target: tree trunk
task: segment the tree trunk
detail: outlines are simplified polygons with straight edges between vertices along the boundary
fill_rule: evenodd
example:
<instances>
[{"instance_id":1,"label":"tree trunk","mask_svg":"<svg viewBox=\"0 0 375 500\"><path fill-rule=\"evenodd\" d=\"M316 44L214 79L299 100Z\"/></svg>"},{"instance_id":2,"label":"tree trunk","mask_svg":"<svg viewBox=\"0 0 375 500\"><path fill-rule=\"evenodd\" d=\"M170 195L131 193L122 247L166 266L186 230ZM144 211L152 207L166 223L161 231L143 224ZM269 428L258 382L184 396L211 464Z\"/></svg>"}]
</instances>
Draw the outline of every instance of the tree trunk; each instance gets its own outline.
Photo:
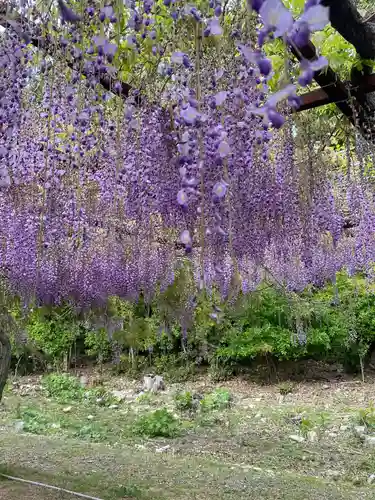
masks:
<instances>
[{"instance_id":1,"label":"tree trunk","mask_svg":"<svg viewBox=\"0 0 375 500\"><path fill-rule=\"evenodd\" d=\"M10 341L8 337L5 333L0 331L0 403L2 398L4 388L7 381L10 366L11 358L11 346Z\"/></svg>"}]
</instances>

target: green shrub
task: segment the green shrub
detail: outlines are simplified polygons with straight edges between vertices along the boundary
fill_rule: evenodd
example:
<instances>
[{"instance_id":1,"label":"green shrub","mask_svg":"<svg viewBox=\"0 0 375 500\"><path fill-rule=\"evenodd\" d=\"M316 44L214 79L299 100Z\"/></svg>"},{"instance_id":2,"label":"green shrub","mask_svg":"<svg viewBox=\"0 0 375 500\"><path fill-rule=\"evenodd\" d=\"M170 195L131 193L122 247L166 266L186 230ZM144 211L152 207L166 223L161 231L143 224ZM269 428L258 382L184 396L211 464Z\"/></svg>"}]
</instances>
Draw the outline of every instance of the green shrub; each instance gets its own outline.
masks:
<instances>
[{"instance_id":1,"label":"green shrub","mask_svg":"<svg viewBox=\"0 0 375 500\"><path fill-rule=\"evenodd\" d=\"M174 396L174 400L175 404L177 410L181 411L185 411L192 410L194 407L194 401L192 393L188 391L180 393L179 393Z\"/></svg>"},{"instance_id":2,"label":"green shrub","mask_svg":"<svg viewBox=\"0 0 375 500\"><path fill-rule=\"evenodd\" d=\"M375 408L372 404L368 407L360 410L359 413L359 421L360 425L365 425L370 432L374 432L375 430Z\"/></svg>"},{"instance_id":3,"label":"green shrub","mask_svg":"<svg viewBox=\"0 0 375 500\"><path fill-rule=\"evenodd\" d=\"M309 432L314 428L314 424L311 419L306 416L303 416L301 421L300 424L300 431L302 435L302 436L307 437Z\"/></svg>"},{"instance_id":4,"label":"green shrub","mask_svg":"<svg viewBox=\"0 0 375 500\"><path fill-rule=\"evenodd\" d=\"M201 411L222 410L230 406L231 400L231 395L228 389L219 388L204 397L200 402Z\"/></svg>"},{"instance_id":5,"label":"green shrub","mask_svg":"<svg viewBox=\"0 0 375 500\"><path fill-rule=\"evenodd\" d=\"M178 420L166 409L158 409L158 410L140 417L135 421L133 429L136 434L151 437L164 437L171 438L180 434L180 425Z\"/></svg>"},{"instance_id":6,"label":"green shrub","mask_svg":"<svg viewBox=\"0 0 375 500\"><path fill-rule=\"evenodd\" d=\"M49 426L49 420L45 417L43 413L34 409L26 408L21 411L20 417L23 422L23 431L35 434L44 434Z\"/></svg>"},{"instance_id":7,"label":"green shrub","mask_svg":"<svg viewBox=\"0 0 375 500\"><path fill-rule=\"evenodd\" d=\"M105 361L109 359L111 354L111 343L108 337L107 331L103 327L97 331L88 331L85 335L85 343L86 351L89 356L95 356L97 360L100 365Z\"/></svg>"},{"instance_id":8,"label":"green shrub","mask_svg":"<svg viewBox=\"0 0 375 500\"><path fill-rule=\"evenodd\" d=\"M26 327L29 340L46 355L50 358L56 369L63 367L67 369L72 348L74 343L81 333L81 323L70 306L62 306L60 307L42 307L31 310Z\"/></svg>"},{"instance_id":9,"label":"green shrub","mask_svg":"<svg viewBox=\"0 0 375 500\"><path fill-rule=\"evenodd\" d=\"M193 361L189 360L185 354L175 355L177 354L170 354L168 355L163 355L154 359L154 368L156 373L161 373L166 380L167 381L172 383L177 382L177 383L189 380L195 377L196 371L196 367Z\"/></svg>"},{"instance_id":10,"label":"green shrub","mask_svg":"<svg viewBox=\"0 0 375 500\"><path fill-rule=\"evenodd\" d=\"M98 443L107 441L111 434L110 429L98 422L94 422L92 423L88 423L78 427L76 429L73 433L73 436L80 439L87 440Z\"/></svg>"},{"instance_id":11,"label":"green shrub","mask_svg":"<svg viewBox=\"0 0 375 500\"><path fill-rule=\"evenodd\" d=\"M67 402L72 400L76 400L80 401L84 394L84 390L81 386L79 380L75 377L70 375L62 374L50 374L43 377L42 382L42 386L48 397L51 397L55 399L60 402Z\"/></svg>"},{"instance_id":12,"label":"green shrub","mask_svg":"<svg viewBox=\"0 0 375 500\"><path fill-rule=\"evenodd\" d=\"M344 273L338 273L335 280L320 288L310 286L300 293L289 292L281 286L264 281L254 293L239 296L235 301L223 304L217 291L197 293L189 264L185 263L176 273L176 280L164 292L158 291L150 304L141 297L135 305L115 297L111 298L105 311L94 310L88 315L102 318L104 314L108 316L108 324L112 324L113 338L123 354L119 363L115 367L115 371L135 378L151 368L170 382L180 382L193 378L201 368L209 366L208 371L213 381L224 381L254 360L265 358L269 361L282 360L314 359L343 364L347 370L364 370L366 356L375 345L375 296L367 279L360 275L350 277ZM10 309L14 324L12 328L13 367L18 373L35 369L51 363L58 369L68 362L74 349L75 356L86 353L96 357L100 364L110 356L111 345L104 327L98 332L89 331L90 321L83 321L70 306L33 308L27 315L16 299ZM182 343L180 320L185 313L190 313L190 322L186 341ZM17 334L25 330L28 334L28 344L17 345ZM192 294L196 298L194 308L191 302ZM218 318L211 317L214 309Z\"/></svg>"},{"instance_id":13,"label":"green shrub","mask_svg":"<svg viewBox=\"0 0 375 500\"><path fill-rule=\"evenodd\" d=\"M128 354L121 354L119 363L115 364L114 369L115 374L125 374L131 378L136 378L147 371L150 371L150 365L149 360L146 356L140 355L134 355L133 357Z\"/></svg>"},{"instance_id":14,"label":"green shrub","mask_svg":"<svg viewBox=\"0 0 375 500\"><path fill-rule=\"evenodd\" d=\"M83 401L89 404L94 404L102 406L109 406L113 404L118 404L118 400L110 393L107 392L104 387L95 387L95 388L84 390L82 394Z\"/></svg>"},{"instance_id":15,"label":"green shrub","mask_svg":"<svg viewBox=\"0 0 375 500\"><path fill-rule=\"evenodd\" d=\"M231 360L221 360L216 357L212 359L208 369L208 373L212 381L216 382L220 382L228 380L234 376L236 372L236 367L235 363Z\"/></svg>"}]
</instances>

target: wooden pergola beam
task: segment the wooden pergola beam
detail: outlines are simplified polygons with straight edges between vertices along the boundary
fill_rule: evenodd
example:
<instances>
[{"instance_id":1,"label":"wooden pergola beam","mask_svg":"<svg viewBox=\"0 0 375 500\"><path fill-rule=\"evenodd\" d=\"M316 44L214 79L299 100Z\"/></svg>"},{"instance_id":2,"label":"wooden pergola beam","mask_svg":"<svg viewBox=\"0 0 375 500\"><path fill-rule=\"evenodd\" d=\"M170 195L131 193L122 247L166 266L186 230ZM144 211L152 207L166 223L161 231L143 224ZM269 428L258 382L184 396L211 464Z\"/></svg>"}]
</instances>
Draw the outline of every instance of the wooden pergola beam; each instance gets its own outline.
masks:
<instances>
[{"instance_id":1,"label":"wooden pergola beam","mask_svg":"<svg viewBox=\"0 0 375 500\"><path fill-rule=\"evenodd\" d=\"M334 102L341 112L355 125L355 120L352 107L349 102L350 94L347 87L340 79L333 69L328 66L325 70L314 72L314 79L318 84L323 92L319 94L317 93L312 97L306 98L310 103L314 102L314 99L319 99L325 104L330 102ZM292 52L299 61L305 60L312 61L318 58L314 44L310 41L305 47L298 48L293 45L291 46ZM323 104L317 104L312 107L316 107Z\"/></svg>"},{"instance_id":2,"label":"wooden pergola beam","mask_svg":"<svg viewBox=\"0 0 375 500\"><path fill-rule=\"evenodd\" d=\"M337 92L335 96L336 89L336 85L332 85L332 89L329 95L324 87L304 94L300 96L301 102L301 106L296 111L300 112L306 110L311 109L332 103L338 104L340 96ZM363 77L360 84L356 86L349 82L345 82L342 84L346 87L349 98L358 95L363 95L375 91L375 74L374 74Z\"/></svg>"}]
</instances>

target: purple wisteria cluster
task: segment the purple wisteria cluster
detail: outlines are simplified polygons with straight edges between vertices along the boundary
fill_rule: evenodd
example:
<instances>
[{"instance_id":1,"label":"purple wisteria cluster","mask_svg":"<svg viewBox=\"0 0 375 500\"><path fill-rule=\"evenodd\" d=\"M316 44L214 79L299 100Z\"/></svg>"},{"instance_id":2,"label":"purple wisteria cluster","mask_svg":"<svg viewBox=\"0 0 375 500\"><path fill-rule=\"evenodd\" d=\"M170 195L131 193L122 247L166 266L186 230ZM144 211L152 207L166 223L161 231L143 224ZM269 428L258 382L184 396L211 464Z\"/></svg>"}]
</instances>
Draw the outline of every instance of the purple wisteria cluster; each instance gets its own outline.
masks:
<instances>
[{"instance_id":1,"label":"purple wisteria cluster","mask_svg":"<svg viewBox=\"0 0 375 500\"><path fill-rule=\"evenodd\" d=\"M255 48L237 29L226 33L220 1L211 0L205 13L192 5L173 1L133 0L96 10L91 3L80 2L76 10L62 0L56 4L57 18L49 14L53 29L48 35L13 20L0 42L0 267L16 293L29 300L52 303L68 300L85 304L104 303L111 294L136 300L141 292L149 297L173 282L175 269L183 259L190 259L199 288L219 287L224 298L254 289L267 275L298 291L310 283L321 284L345 266L352 271L370 268L375 256L373 199L362 183L351 182L345 209L356 216L354 236L344 235L342 205L337 203L337 193L344 194L338 182L322 175L310 183L305 163L297 163L292 124L284 112L300 105L296 88L310 84L314 73L328 64L324 58L301 63L301 75L273 94L268 90L273 68L263 49L265 42L279 37L298 48L306 44L310 35L328 23L328 11L315 0L308 0L302 15L296 22L280 0L255 0L250 4L262 23ZM127 60L134 61L134 73L149 57L153 62L147 90L124 88L121 69ZM220 55L217 43L222 44L229 54ZM41 63L39 52L51 49ZM41 49L30 43L37 35ZM163 34L164 26L171 26L170 33Z\"/></svg>"}]
</instances>

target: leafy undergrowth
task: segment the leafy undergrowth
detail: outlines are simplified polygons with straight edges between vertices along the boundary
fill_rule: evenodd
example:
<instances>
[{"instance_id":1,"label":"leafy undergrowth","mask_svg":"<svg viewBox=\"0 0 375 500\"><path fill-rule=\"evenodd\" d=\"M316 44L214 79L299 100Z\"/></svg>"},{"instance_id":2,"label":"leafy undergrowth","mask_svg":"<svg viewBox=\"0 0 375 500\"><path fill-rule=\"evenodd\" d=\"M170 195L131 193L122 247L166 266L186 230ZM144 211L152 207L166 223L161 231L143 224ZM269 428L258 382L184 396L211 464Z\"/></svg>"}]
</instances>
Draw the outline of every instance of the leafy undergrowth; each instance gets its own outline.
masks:
<instances>
[{"instance_id":1,"label":"leafy undergrowth","mask_svg":"<svg viewBox=\"0 0 375 500\"><path fill-rule=\"evenodd\" d=\"M119 401L112 393L108 385L95 389L95 397L87 397L94 389L81 388L74 380L64 381L53 379L54 386L35 395L22 396L8 391L5 400L5 410L0 412L1 421L2 465L14 475L39 480L103 498L177 499L204 498L234 499L285 498L293 500L322 498L326 499L375 498L375 483L371 477L375 472L375 449L367 448L354 429L361 424L369 435L373 430L374 412L370 399L371 385L344 384L326 387L310 385L293 387L293 391L280 391L280 386L261 387L248 384L239 389L233 384L227 387L178 385L156 395L134 391L131 399Z\"/></svg>"}]
</instances>

